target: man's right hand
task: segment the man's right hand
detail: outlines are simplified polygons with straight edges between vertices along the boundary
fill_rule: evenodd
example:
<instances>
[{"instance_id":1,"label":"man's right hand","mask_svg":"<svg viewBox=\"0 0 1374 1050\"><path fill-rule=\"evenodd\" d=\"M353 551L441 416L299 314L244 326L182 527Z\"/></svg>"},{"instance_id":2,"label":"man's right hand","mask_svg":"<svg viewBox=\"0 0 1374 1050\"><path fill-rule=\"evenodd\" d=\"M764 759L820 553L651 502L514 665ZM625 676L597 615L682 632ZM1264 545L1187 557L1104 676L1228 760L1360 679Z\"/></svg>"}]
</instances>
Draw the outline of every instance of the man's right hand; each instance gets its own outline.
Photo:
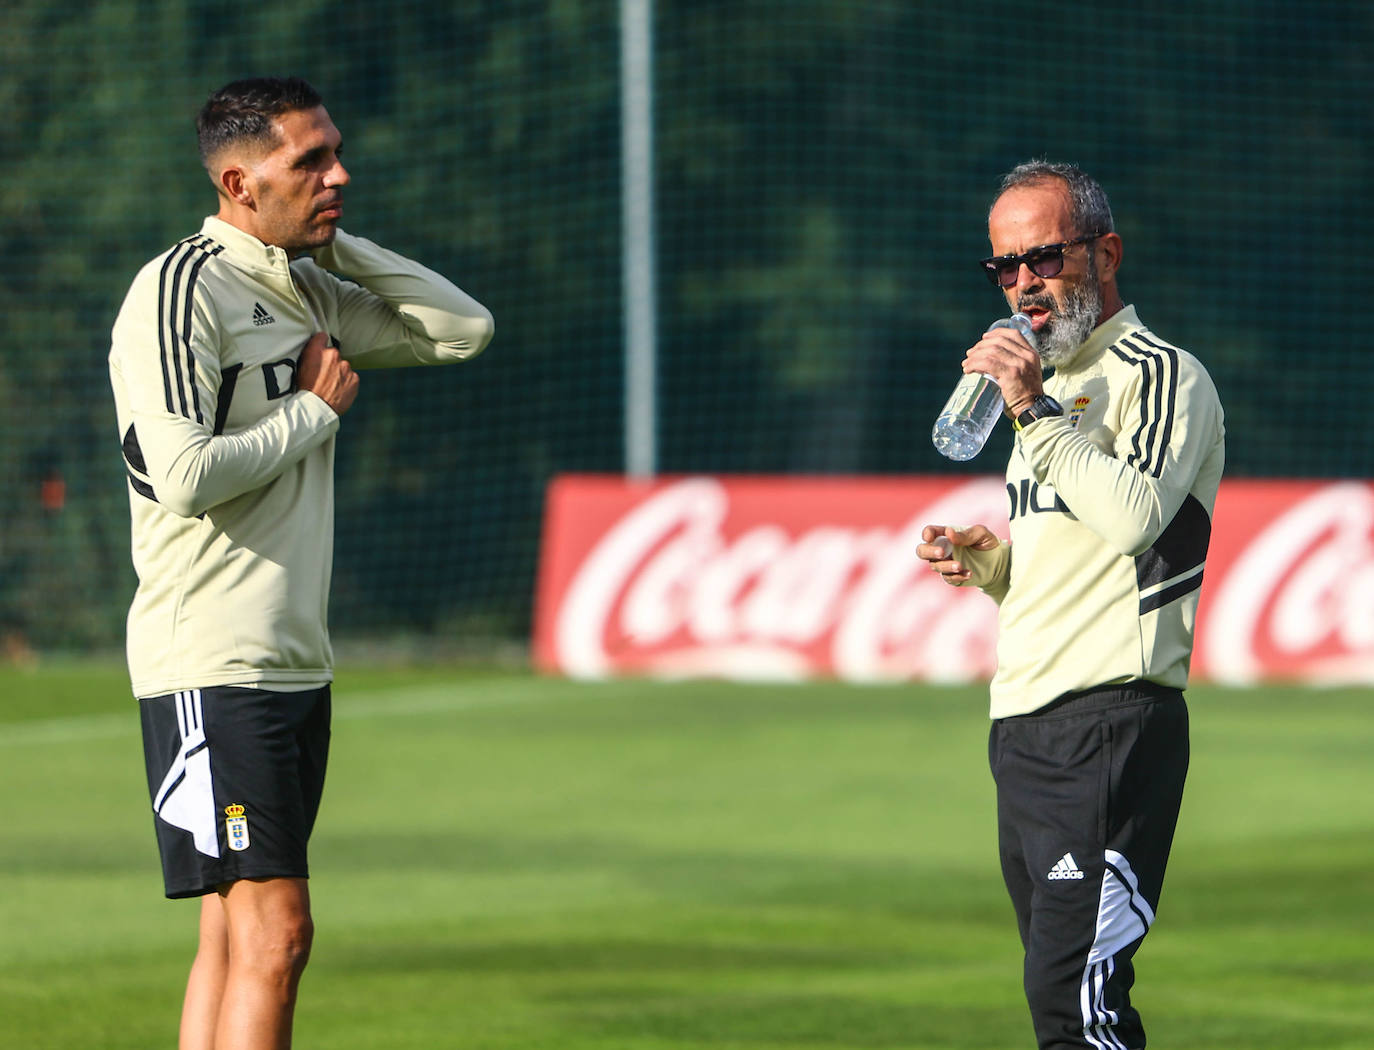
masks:
<instances>
[{"instance_id":1,"label":"man's right hand","mask_svg":"<svg viewBox=\"0 0 1374 1050\"><path fill-rule=\"evenodd\" d=\"M327 403L341 417L353 403L357 395L359 378L348 362L342 358L337 347L330 345L328 334L320 332L312 336L303 349L298 361L296 374L298 389L312 392Z\"/></svg>"},{"instance_id":2,"label":"man's right hand","mask_svg":"<svg viewBox=\"0 0 1374 1050\"><path fill-rule=\"evenodd\" d=\"M967 564L959 558L959 548L967 548L979 551L994 550L1000 543L998 537L983 525L974 525L965 530L960 530L948 525L926 525L922 531L923 543L917 546L916 552L919 557L929 563L932 570L940 574L945 582L953 586L961 586L971 580L971 572Z\"/></svg>"}]
</instances>

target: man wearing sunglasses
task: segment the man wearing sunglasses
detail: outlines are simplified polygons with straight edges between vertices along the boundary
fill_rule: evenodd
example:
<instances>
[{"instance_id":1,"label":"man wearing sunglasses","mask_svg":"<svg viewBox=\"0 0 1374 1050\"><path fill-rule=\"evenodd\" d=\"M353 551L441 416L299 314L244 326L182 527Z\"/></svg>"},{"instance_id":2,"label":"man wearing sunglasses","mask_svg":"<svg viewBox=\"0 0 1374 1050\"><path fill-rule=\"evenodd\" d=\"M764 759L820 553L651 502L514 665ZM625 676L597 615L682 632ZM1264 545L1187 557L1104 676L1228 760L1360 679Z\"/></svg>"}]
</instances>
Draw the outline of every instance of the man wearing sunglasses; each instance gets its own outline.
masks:
<instances>
[{"instance_id":1,"label":"man wearing sunglasses","mask_svg":"<svg viewBox=\"0 0 1374 1050\"><path fill-rule=\"evenodd\" d=\"M1011 327L990 330L968 351L963 368L997 378L1016 434L1006 476L1011 503L1010 538L1004 541L984 526L927 525L918 552L949 584L977 586L999 602L998 668L991 684L990 764L997 786L1000 860L1025 950L1025 989L1040 1050L1137 1050L1145 1045L1144 1029L1130 1001L1134 955L1154 921L1189 762L1188 719L1184 695L1213 508L1224 459L1224 417L1214 386L1198 359L1151 333L1122 299L1116 279L1124 255L1105 194L1097 183L1074 166L1032 160L1007 174L988 216L992 253L980 265L1011 307L1031 316L1033 344Z\"/></svg>"}]
</instances>

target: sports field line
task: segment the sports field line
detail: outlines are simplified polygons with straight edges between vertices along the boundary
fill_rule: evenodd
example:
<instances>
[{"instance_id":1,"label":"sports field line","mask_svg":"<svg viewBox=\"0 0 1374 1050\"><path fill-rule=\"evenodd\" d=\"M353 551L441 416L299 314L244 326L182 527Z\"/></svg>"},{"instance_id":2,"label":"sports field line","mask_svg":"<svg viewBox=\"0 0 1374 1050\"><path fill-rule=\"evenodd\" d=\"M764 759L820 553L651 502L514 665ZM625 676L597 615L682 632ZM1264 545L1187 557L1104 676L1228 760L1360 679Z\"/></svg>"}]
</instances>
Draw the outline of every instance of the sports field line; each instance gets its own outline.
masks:
<instances>
[{"instance_id":1,"label":"sports field line","mask_svg":"<svg viewBox=\"0 0 1374 1050\"><path fill-rule=\"evenodd\" d=\"M388 718L454 712L549 699L549 691L540 682L518 683L507 676L488 679L468 679L452 684L427 684L364 692L334 699L333 717L337 721L373 718L384 715ZM131 707L128 712L53 718L0 725L0 748L70 743L138 736L140 731L137 712Z\"/></svg>"}]
</instances>

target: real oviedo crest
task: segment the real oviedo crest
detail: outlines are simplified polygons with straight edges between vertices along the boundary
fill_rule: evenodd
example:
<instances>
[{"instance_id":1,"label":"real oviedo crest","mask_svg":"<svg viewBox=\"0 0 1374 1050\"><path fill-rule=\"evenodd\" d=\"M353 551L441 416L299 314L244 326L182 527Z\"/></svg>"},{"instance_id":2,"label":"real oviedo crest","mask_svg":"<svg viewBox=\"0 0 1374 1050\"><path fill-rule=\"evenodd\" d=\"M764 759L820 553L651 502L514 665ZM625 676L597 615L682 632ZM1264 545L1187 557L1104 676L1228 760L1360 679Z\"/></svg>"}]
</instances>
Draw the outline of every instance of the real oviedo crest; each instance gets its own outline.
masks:
<instances>
[{"instance_id":1,"label":"real oviedo crest","mask_svg":"<svg viewBox=\"0 0 1374 1050\"><path fill-rule=\"evenodd\" d=\"M249 847L250 841L248 823L245 815L245 807L238 803L225 807L226 818L225 823L227 842L229 849L235 851L244 851Z\"/></svg>"}]
</instances>

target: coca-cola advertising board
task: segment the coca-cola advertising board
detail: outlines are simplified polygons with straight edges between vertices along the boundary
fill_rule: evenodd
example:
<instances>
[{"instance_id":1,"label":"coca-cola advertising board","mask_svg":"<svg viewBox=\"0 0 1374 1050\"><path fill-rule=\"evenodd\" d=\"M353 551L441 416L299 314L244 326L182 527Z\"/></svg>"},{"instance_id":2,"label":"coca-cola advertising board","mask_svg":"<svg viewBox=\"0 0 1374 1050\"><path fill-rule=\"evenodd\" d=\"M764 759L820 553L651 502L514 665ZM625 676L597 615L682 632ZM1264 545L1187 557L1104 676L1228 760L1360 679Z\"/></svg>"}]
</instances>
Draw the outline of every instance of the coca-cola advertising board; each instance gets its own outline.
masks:
<instances>
[{"instance_id":1,"label":"coca-cola advertising board","mask_svg":"<svg viewBox=\"0 0 1374 1050\"><path fill-rule=\"evenodd\" d=\"M996 605L975 589L946 586L914 553L925 523L983 524L1006 536L1008 503L1004 482L997 477L834 478L690 476L638 482L617 476L569 475L556 478L548 490L536 604L533 656L541 670L582 678L634 675L781 680L825 677L857 682L912 680L953 682L987 679L995 667ZM1192 677L1236 684L1278 679L1330 683L1374 682L1374 484L1362 482L1224 481L1219 493L1198 621Z\"/></svg>"}]
</instances>

